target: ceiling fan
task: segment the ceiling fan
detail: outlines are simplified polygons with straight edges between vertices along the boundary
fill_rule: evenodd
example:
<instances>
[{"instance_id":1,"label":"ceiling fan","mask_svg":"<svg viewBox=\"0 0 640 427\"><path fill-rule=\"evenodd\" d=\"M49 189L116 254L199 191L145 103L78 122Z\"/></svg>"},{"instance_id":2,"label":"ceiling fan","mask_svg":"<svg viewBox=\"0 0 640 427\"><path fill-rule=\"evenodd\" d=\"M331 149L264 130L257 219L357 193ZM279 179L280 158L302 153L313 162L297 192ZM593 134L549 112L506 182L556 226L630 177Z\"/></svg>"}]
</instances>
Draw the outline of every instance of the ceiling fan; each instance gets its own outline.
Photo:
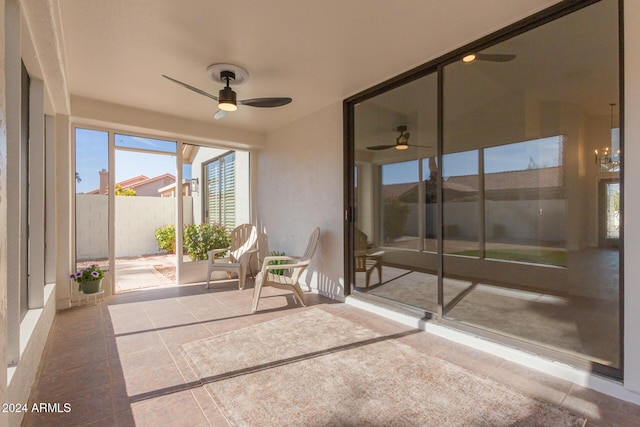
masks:
<instances>
[{"instance_id":1,"label":"ceiling fan","mask_svg":"<svg viewBox=\"0 0 640 427\"><path fill-rule=\"evenodd\" d=\"M408 144L410 134L407 130L407 125L400 125L393 129L395 131L401 133L396 139L396 143L394 144L383 145L371 146L367 147L368 150L383 150L391 148L395 148L398 150L404 150L410 147L418 147L429 148L429 146L422 146L418 145Z\"/></svg>"},{"instance_id":2,"label":"ceiling fan","mask_svg":"<svg viewBox=\"0 0 640 427\"><path fill-rule=\"evenodd\" d=\"M292 99L288 97L277 97L255 98L237 101L236 92L230 86L231 84L238 85L242 84L248 80L249 76L248 72L244 69L238 66L231 64L213 64L208 67L207 71L210 78L219 83L225 84L224 88L220 90L218 96L213 95L195 87L163 74L162 76L171 81L197 93L208 97L218 102L218 110L213 117L217 120L224 118L229 112L236 111L238 104L261 108L270 108L283 106L290 103Z\"/></svg>"},{"instance_id":3,"label":"ceiling fan","mask_svg":"<svg viewBox=\"0 0 640 427\"><path fill-rule=\"evenodd\" d=\"M508 62L513 60L517 57L513 54L499 54L477 53L470 53L462 57L462 61L465 63L471 63L477 60L479 61L500 62Z\"/></svg>"}]
</instances>

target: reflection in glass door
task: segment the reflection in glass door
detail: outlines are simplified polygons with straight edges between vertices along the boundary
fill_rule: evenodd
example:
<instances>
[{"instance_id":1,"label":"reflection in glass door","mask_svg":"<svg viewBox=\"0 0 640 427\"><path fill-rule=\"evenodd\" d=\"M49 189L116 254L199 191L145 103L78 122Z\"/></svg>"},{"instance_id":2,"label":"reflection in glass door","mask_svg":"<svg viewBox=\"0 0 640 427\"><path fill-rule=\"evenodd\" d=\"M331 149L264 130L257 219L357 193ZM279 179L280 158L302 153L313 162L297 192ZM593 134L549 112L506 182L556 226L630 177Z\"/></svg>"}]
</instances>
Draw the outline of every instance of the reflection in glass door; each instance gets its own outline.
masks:
<instances>
[{"instance_id":1,"label":"reflection in glass door","mask_svg":"<svg viewBox=\"0 0 640 427\"><path fill-rule=\"evenodd\" d=\"M354 177L346 211L352 239L345 247L354 257L347 264L354 295L363 294L415 311L436 314L437 321L615 377L621 377L621 304L620 249L623 239L620 214L623 143L619 138L617 120L620 104L619 3L615 0L601 0L577 10L564 10L534 28L524 26L489 46L485 39L480 53L503 60L463 60L463 56L444 56L436 68L423 69L349 99L348 133L353 135L353 145L345 154L354 161ZM401 126L408 130L409 145L400 146L396 131ZM570 61L586 50L591 54L583 61ZM596 162L583 153L596 153Z\"/></svg>"},{"instance_id":2,"label":"reflection in glass door","mask_svg":"<svg viewBox=\"0 0 640 427\"><path fill-rule=\"evenodd\" d=\"M618 179L601 180L599 184L599 224L600 246L609 247L617 247L620 236L620 183Z\"/></svg>"},{"instance_id":3,"label":"reflection in glass door","mask_svg":"<svg viewBox=\"0 0 640 427\"><path fill-rule=\"evenodd\" d=\"M418 311L436 313L438 308L437 248L437 184L439 172L437 154L437 80L434 72L410 83L360 103L355 107L356 121L354 198L354 247L355 289Z\"/></svg>"}]
</instances>

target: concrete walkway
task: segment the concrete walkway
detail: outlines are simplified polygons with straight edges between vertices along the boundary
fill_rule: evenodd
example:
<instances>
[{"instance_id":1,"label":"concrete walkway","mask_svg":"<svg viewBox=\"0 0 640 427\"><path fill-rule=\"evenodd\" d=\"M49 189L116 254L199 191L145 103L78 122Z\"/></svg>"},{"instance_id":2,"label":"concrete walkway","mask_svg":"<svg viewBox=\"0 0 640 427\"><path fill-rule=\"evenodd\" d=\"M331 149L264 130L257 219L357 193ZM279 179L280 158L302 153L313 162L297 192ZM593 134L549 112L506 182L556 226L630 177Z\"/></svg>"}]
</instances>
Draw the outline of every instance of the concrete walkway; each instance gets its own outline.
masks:
<instances>
[{"instance_id":1,"label":"concrete walkway","mask_svg":"<svg viewBox=\"0 0 640 427\"><path fill-rule=\"evenodd\" d=\"M171 270L173 270L173 277L175 277L175 255L160 255L156 256L149 256L130 259L116 259L115 286L116 293L148 288L171 285L175 285L175 279L171 279ZM169 273L162 274L159 270Z\"/></svg>"}]
</instances>

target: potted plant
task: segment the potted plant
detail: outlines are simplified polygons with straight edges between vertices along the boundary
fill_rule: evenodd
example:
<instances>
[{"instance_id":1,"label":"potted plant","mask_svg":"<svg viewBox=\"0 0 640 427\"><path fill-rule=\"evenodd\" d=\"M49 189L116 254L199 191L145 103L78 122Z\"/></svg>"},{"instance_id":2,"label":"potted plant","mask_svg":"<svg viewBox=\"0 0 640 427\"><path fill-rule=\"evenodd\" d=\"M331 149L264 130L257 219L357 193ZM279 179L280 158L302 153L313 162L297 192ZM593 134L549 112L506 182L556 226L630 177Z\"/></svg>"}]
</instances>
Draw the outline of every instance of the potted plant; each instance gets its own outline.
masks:
<instances>
[{"instance_id":1,"label":"potted plant","mask_svg":"<svg viewBox=\"0 0 640 427\"><path fill-rule=\"evenodd\" d=\"M100 268L96 263L86 268L79 270L75 273L70 275L70 278L79 284L79 289L85 294L90 294L99 292L101 288L101 282L105 275L105 271Z\"/></svg>"}]
</instances>

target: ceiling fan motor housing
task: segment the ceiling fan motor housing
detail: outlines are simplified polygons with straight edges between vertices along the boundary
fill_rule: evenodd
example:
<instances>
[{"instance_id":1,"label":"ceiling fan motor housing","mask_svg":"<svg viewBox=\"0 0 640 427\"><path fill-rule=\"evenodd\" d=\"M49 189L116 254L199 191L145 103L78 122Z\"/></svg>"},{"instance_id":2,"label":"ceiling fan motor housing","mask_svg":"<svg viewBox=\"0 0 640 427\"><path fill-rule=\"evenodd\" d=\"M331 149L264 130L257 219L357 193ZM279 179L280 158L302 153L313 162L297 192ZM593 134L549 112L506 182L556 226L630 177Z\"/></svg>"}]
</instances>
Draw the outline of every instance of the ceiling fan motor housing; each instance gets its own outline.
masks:
<instances>
[{"instance_id":1,"label":"ceiling fan motor housing","mask_svg":"<svg viewBox=\"0 0 640 427\"><path fill-rule=\"evenodd\" d=\"M227 86L230 84L230 81L235 81L235 74L233 71L227 70L222 70L220 74L220 79L224 82L226 82Z\"/></svg>"}]
</instances>

